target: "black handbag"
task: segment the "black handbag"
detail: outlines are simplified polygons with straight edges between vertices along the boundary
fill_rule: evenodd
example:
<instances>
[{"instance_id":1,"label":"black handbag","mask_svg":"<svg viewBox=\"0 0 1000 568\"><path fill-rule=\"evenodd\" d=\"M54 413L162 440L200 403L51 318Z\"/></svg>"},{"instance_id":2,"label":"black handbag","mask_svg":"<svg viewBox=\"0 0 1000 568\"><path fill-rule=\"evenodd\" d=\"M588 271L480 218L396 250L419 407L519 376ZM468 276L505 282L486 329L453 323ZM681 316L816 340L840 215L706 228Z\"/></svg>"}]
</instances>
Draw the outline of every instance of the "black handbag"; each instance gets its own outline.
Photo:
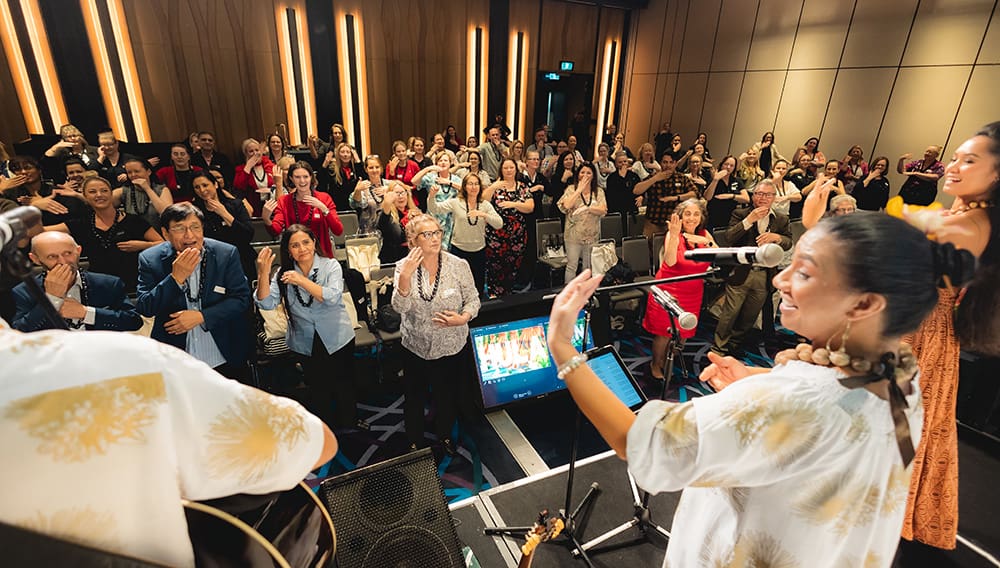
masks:
<instances>
[{"instance_id":1,"label":"black handbag","mask_svg":"<svg viewBox=\"0 0 1000 568\"><path fill-rule=\"evenodd\" d=\"M387 283L379 288L377 295L376 324L377 329L389 333L393 333L399 331L401 323L401 315L391 306L391 300L394 288L391 283Z\"/></svg>"}]
</instances>

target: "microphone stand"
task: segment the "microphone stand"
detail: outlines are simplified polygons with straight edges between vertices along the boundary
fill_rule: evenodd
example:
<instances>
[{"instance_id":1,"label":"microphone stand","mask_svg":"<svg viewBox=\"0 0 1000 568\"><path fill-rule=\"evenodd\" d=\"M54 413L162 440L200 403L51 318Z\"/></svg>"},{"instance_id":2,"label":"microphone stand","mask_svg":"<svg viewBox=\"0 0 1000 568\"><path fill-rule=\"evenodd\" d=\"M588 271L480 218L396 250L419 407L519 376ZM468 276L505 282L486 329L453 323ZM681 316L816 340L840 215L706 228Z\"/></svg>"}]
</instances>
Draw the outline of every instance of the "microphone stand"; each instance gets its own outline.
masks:
<instances>
[{"instance_id":1,"label":"microphone stand","mask_svg":"<svg viewBox=\"0 0 1000 568\"><path fill-rule=\"evenodd\" d=\"M652 534L657 534L667 539L671 538L670 532L653 521L649 505L651 494L640 489L630 471L626 472L633 499L633 515L620 525L582 544L578 544L572 555L586 558L587 551L600 552L600 548L595 548L612 538L634 527L638 527L639 533L637 537L621 545L615 545L616 548L649 541ZM675 357L680 356L682 347L680 334L675 316L665 308L670 322L671 346L666 355L663 381L659 398L664 401L672 377ZM718 272L717 268L712 267L702 273L599 288L595 292L606 294L611 291L645 288L665 283L704 279Z\"/></svg>"}]
</instances>

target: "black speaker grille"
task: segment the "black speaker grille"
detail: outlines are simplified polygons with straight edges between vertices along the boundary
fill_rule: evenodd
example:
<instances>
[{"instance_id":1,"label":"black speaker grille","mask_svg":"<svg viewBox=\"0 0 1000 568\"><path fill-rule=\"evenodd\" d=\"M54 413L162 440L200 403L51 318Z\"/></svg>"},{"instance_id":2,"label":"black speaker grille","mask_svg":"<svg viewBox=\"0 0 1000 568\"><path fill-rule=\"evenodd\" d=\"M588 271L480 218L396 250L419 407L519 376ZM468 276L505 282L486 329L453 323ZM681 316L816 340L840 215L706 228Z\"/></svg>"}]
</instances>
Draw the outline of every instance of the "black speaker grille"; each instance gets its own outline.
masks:
<instances>
[{"instance_id":1,"label":"black speaker grille","mask_svg":"<svg viewBox=\"0 0 1000 568\"><path fill-rule=\"evenodd\" d=\"M459 543L437 474L432 452L426 449L328 479L321 484L321 495L334 523L338 538L337 563L340 568L448 568L464 566Z\"/></svg>"}]
</instances>

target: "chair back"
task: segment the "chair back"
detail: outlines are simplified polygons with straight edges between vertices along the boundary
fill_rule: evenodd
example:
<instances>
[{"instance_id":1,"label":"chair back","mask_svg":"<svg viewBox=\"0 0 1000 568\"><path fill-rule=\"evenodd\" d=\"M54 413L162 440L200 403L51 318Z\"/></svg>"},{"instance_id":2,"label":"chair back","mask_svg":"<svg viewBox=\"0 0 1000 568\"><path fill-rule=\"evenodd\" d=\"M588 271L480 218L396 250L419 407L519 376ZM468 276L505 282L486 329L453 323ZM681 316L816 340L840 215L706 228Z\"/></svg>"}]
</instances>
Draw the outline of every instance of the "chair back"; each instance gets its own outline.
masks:
<instances>
[{"instance_id":1,"label":"chair back","mask_svg":"<svg viewBox=\"0 0 1000 568\"><path fill-rule=\"evenodd\" d=\"M627 237L622 240L622 260L627 263L637 276L651 274L651 263L649 253L649 241L643 236L636 237Z\"/></svg>"},{"instance_id":2,"label":"chair back","mask_svg":"<svg viewBox=\"0 0 1000 568\"><path fill-rule=\"evenodd\" d=\"M623 222L621 213L615 211L600 218L600 236L601 240L612 239L616 242L616 246L621 244L623 236Z\"/></svg>"},{"instance_id":3,"label":"chair back","mask_svg":"<svg viewBox=\"0 0 1000 568\"><path fill-rule=\"evenodd\" d=\"M650 247L653 255L652 258L652 271L654 274L658 271L660 266L661 250L663 249L666 233L655 233L650 241L651 245Z\"/></svg>"},{"instance_id":4,"label":"chair back","mask_svg":"<svg viewBox=\"0 0 1000 568\"><path fill-rule=\"evenodd\" d=\"M333 235L334 244L338 247L344 247L347 238L351 237L357 234L359 230L359 219L357 213L353 211L337 212L343 226L343 233L339 236Z\"/></svg>"},{"instance_id":5,"label":"chair back","mask_svg":"<svg viewBox=\"0 0 1000 568\"><path fill-rule=\"evenodd\" d=\"M627 222L628 227L627 230L629 236L642 236L645 222L645 214L639 213L633 213L628 215Z\"/></svg>"},{"instance_id":6,"label":"chair back","mask_svg":"<svg viewBox=\"0 0 1000 568\"><path fill-rule=\"evenodd\" d=\"M252 242L257 243L272 242L276 240L267 229L267 225L262 218L254 217L250 219L253 230Z\"/></svg>"},{"instance_id":7,"label":"chair back","mask_svg":"<svg viewBox=\"0 0 1000 568\"><path fill-rule=\"evenodd\" d=\"M539 257L543 257L546 251L547 237L554 234L562 235L563 231L560 219L556 218L536 219L536 243Z\"/></svg>"}]
</instances>

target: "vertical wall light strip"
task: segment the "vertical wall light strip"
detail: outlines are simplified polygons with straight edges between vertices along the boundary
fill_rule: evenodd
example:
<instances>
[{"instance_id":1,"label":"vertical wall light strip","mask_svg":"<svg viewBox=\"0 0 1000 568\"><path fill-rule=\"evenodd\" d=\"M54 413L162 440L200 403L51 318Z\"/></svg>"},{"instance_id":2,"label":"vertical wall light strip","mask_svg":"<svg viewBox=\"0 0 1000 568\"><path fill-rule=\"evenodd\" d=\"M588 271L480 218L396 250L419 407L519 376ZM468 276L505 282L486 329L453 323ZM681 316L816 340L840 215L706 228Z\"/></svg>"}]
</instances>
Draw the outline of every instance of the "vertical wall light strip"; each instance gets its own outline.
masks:
<instances>
[{"instance_id":1,"label":"vertical wall light strip","mask_svg":"<svg viewBox=\"0 0 1000 568\"><path fill-rule=\"evenodd\" d=\"M594 155L598 155L598 148L602 140L601 133L605 132L610 111L609 104L610 100L609 93L610 87L612 83L611 72L612 55L615 43L610 39L605 45L603 59L601 69L601 76L599 94L597 131L598 135L595 138Z\"/></svg>"},{"instance_id":2,"label":"vertical wall light strip","mask_svg":"<svg viewBox=\"0 0 1000 568\"><path fill-rule=\"evenodd\" d=\"M356 80L358 89L357 94L358 112L359 116L358 123L359 136L355 141L355 145L362 150L363 154L367 155L370 151L371 140L369 130L368 86L367 81L367 62L365 49L364 28L360 14L356 14L353 19L354 52Z\"/></svg>"},{"instance_id":3,"label":"vertical wall light strip","mask_svg":"<svg viewBox=\"0 0 1000 568\"><path fill-rule=\"evenodd\" d=\"M126 126L119 100L119 96L109 55L106 47L107 43L100 17L97 0L80 0L88 37L97 70L102 96L106 109L108 109L111 126L117 137L125 140Z\"/></svg>"},{"instance_id":4,"label":"vertical wall light strip","mask_svg":"<svg viewBox=\"0 0 1000 568\"><path fill-rule=\"evenodd\" d=\"M520 102L518 116L518 120L520 136L517 138L523 141L530 139L532 134L530 125L528 125L526 117L527 104L528 56L529 52L527 34L523 32L519 33L521 48L518 58L519 64L519 94Z\"/></svg>"},{"instance_id":5,"label":"vertical wall light strip","mask_svg":"<svg viewBox=\"0 0 1000 568\"><path fill-rule=\"evenodd\" d=\"M144 143L151 141L146 110L137 71L131 40L126 21L122 0L107 0L113 30L122 74L124 78L125 88L129 103L129 108L136 135L136 141Z\"/></svg>"},{"instance_id":6,"label":"vertical wall light strip","mask_svg":"<svg viewBox=\"0 0 1000 568\"><path fill-rule=\"evenodd\" d=\"M289 143L293 145L298 145L302 143L301 134L299 130L298 109L298 101L294 78L294 66L290 42L288 21L286 16L287 4L277 4L275 10L275 17L279 49L279 58L285 98L286 116L286 121Z\"/></svg>"},{"instance_id":7,"label":"vertical wall light strip","mask_svg":"<svg viewBox=\"0 0 1000 568\"><path fill-rule=\"evenodd\" d=\"M314 90L312 85L313 81L310 46L308 36L305 32L306 24L303 7L295 11L297 38L299 49L299 65L302 84L302 92L303 106L305 111L304 121L307 134L317 132L316 117L316 110Z\"/></svg>"},{"instance_id":8,"label":"vertical wall light strip","mask_svg":"<svg viewBox=\"0 0 1000 568\"><path fill-rule=\"evenodd\" d=\"M41 81L51 120L55 129L68 122L67 115L59 82L55 72L55 68L37 0L20 0L20 4L32 49L35 57L35 61Z\"/></svg>"},{"instance_id":9,"label":"vertical wall light strip","mask_svg":"<svg viewBox=\"0 0 1000 568\"><path fill-rule=\"evenodd\" d=\"M485 29L480 26L470 26L469 31L468 62L467 68L468 84L467 102L468 106L468 135L473 135L482 140L482 130L487 123L487 82L488 38Z\"/></svg>"},{"instance_id":10,"label":"vertical wall light strip","mask_svg":"<svg viewBox=\"0 0 1000 568\"><path fill-rule=\"evenodd\" d=\"M511 35L510 46L508 80L507 115L515 139L525 140L524 116L526 104L525 98L526 88L526 54L527 56L525 33L521 31L514 31Z\"/></svg>"},{"instance_id":11,"label":"vertical wall light strip","mask_svg":"<svg viewBox=\"0 0 1000 568\"><path fill-rule=\"evenodd\" d=\"M6 0L0 0L0 15L3 27L0 37L11 70L26 126L29 132L40 134L45 132L38 107L35 101L35 95L31 85L21 47L16 32L10 8Z\"/></svg>"},{"instance_id":12,"label":"vertical wall light strip","mask_svg":"<svg viewBox=\"0 0 1000 568\"><path fill-rule=\"evenodd\" d=\"M367 70L365 50L364 29L359 13L347 13L341 10L337 12L336 16L340 77L340 87L342 107L342 114L348 142L354 145L361 155L369 155L371 143L369 131Z\"/></svg>"}]
</instances>

